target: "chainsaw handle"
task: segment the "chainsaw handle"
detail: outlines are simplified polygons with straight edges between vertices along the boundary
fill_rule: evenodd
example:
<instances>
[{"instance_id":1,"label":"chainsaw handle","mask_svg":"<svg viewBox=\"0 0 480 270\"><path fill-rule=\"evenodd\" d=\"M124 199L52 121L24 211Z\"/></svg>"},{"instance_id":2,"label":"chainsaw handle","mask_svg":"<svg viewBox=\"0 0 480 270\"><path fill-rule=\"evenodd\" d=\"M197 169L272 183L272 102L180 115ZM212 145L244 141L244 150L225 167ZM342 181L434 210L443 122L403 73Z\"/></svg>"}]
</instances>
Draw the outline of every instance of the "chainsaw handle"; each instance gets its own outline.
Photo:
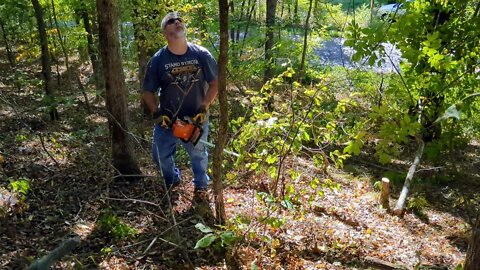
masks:
<instances>
[{"instance_id":1,"label":"chainsaw handle","mask_svg":"<svg viewBox=\"0 0 480 270\"><path fill-rule=\"evenodd\" d=\"M206 123L205 122L207 118L206 114L204 113L199 113L192 118L193 122L198 123L196 124L201 124Z\"/></svg>"}]
</instances>

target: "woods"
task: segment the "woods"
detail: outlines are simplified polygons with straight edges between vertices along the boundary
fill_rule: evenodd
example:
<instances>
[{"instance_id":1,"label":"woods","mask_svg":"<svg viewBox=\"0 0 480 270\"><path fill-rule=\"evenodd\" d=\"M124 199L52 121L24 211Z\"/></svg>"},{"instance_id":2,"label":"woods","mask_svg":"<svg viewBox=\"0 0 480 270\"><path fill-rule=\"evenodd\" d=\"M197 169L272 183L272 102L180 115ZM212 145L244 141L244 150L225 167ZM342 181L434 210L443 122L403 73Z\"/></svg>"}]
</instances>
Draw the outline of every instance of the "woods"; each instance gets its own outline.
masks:
<instances>
[{"instance_id":1,"label":"woods","mask_svg":"<svg viewBox=\"0 0 480 270\"><path fill-rule=\"evenodd\" d=\"M480 85L480 2L455 0L399 0L392 10L393 1L305 0L228 0L210 1L156 0L6 0L0 3L0 254L0 269L177 269L480 269L480 187L479 183ZM165 132L162 143L172 134L172 149L155 149L158 132ZM182 137L173 133L179 120L194 131Z\"/></svg>"}]
</instances>

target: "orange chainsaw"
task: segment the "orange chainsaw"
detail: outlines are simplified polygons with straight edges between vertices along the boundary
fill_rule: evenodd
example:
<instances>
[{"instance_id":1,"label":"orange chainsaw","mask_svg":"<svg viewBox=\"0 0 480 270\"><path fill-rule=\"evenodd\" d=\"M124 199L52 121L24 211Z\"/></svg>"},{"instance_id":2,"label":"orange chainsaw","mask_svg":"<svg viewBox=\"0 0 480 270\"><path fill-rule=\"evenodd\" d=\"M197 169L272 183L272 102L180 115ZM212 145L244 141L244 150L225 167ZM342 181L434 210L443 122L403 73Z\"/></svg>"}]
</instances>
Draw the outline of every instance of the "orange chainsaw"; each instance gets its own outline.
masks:
<instances>
[{"instance_id":1,"label":"orange chainsaw","mask_svg":"<svg viewBox=\"0 0 480 270\"><path fill-rule=\"evenodd\" d=\"M192 142L194 146L197 144L203 134L203 130L202 126L206 119L205 114L199 112L194 118L186 117L182 119L177 118L173 124L172 127L174 137L181 139L184 142Z\"/></svg>"}]
</instances>

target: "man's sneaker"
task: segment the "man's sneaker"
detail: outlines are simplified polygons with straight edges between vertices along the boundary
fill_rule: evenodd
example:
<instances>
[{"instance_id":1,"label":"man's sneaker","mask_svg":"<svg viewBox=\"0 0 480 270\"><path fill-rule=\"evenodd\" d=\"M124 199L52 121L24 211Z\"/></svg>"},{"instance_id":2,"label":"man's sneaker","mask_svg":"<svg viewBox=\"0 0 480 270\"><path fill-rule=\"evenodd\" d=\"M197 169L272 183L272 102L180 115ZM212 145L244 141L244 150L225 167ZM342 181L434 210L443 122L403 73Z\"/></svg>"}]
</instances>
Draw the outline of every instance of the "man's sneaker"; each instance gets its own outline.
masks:
<instances>
[{"instance_id":1,"label":"man's sneaker","mask_svg":"<svg viewBox=\"0 0 480 270\"><path fill-rule=\"evenodd\" d=\"M209 205L210 200L209 199L209 194L207 189L205 188L198 188L200 189L195 189L194 193L193 202L195 205L199 205L204 204Z\"/></svg>"}]
</instances>

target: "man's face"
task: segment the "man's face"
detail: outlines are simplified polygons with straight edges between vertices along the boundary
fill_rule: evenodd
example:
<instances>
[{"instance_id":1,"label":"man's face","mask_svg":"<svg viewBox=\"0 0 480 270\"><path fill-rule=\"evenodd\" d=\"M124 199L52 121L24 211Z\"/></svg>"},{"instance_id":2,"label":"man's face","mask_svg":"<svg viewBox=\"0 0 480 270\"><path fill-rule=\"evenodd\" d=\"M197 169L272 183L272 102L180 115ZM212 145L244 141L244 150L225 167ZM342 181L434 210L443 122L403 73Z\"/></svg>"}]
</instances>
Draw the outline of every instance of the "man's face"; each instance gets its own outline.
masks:
<instances>
[{"instance_id":1,"label":"man's face","mask_svg":"<svg viewBox=\"0 0 480 270\"><path fill-rule=\"evenodd\" d=\"M185 38L186 36L186 28L184 24L183 19L178 17L172 17L166 22L164 30L164 34L167 39L174 39Z\"/></svg>"}]
</instances>

